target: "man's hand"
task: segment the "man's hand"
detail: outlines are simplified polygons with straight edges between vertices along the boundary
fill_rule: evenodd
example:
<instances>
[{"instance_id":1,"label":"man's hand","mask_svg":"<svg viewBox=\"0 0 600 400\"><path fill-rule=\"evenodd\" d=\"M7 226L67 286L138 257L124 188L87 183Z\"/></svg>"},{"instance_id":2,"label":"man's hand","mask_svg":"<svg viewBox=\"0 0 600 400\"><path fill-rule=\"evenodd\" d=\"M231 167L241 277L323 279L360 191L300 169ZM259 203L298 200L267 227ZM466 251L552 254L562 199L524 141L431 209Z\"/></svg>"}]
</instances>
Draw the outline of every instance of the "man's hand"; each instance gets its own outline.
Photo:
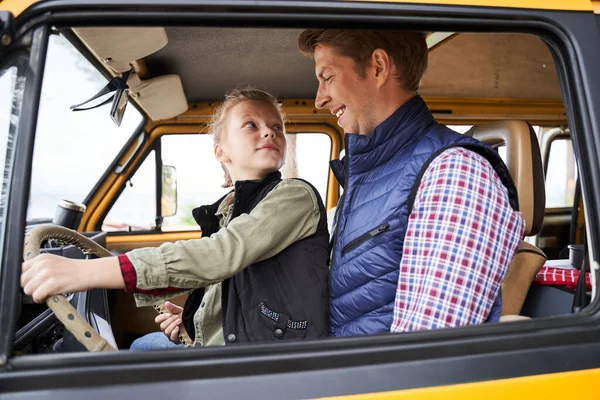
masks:
<instances>
[{"instance_id":1,"label":"man's hand","mask_svg":"<svg viewBox=\"0 0 600 400\"><path fill-rule=\"evenodd\" d=\"M89 260L76 260L49 254L41 254L22 264L21 285L27 295L32 296L35 303L41 303L50 296L56 294L86 291L93 288L124 288L124 283L117 257L112 257Z\"/></svg>"},{"instance_id":2,"label":"man's hand","mask_svg":"<svg viewBox=\"0 0 600 400\"><path fill-rule=\"evenodd\" d=\"M182 318L183 308L172 303L168 301L164 303L164 308L169 312L165 312L159 315L155 318L155 322L160 325L161 330L169 339L171 341L176 344L180 344L178 335L180 330L179 326L180 326L182 322Z\"/></svg>"}]
</instances>

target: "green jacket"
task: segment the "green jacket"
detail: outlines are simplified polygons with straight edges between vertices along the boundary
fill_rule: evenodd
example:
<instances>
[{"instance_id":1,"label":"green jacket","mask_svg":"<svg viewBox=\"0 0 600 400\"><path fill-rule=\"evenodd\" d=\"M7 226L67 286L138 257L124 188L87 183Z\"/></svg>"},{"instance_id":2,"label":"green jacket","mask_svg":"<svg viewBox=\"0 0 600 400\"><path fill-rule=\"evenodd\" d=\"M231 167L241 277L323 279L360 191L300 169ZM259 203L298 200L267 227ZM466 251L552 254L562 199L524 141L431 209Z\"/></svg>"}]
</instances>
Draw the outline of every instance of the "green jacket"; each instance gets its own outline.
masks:
<instances>
[{"instance_id":1,"label":"green jacket","mask_svg":"<svg viewBox=\"0 0 600 400\"><path fill-rule=\"evenodd\" d=\"M161 247L137 249L127 253L137 273L137 288L142 289L151 289L173 287L190 289L205 288L204 306L199 308L194 317L195 331L195 346L218 345L224 344L222 327L221 292L221 282L241 271L249 265L271 258L292 244L315 233L321 216L317 195L309 185L299 180L287 179L282 181L260 201L250 213L240 215L230 222L233 206L234 192L230 193L222 202L217 212L221 229L213 235L199 239L165 243ZM162 302L182 293L171 293L167 295L155 296L140 294L134 294L138 306L146 306Z\"/></svg>"}]
</instances>

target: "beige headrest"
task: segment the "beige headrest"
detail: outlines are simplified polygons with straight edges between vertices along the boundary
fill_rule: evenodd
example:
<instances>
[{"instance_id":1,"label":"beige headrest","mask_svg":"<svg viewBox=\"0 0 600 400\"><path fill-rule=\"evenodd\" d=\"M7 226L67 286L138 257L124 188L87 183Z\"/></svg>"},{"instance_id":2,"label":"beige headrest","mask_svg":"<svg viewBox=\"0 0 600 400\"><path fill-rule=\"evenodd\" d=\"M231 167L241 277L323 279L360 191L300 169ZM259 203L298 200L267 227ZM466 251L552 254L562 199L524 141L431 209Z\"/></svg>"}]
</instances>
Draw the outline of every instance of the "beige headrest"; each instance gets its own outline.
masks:
<instances>
[{"instance_id":1,"label":"beige headrest","mask_svg":"<svg viewBox=\"0 0 600 400\"><path fill-rule=\"evenodd\" d=\"M522 213L526 222L525 236L532 236L538 233L542 225L545 208L545 193L544 174L539 145L536 135L531 126L526 121L508 120L495 122L475 127L471 132L473 137L493 147L506 146L506 163L517 189L519 201L519 209Z\"/></svg>"}]
</instances>

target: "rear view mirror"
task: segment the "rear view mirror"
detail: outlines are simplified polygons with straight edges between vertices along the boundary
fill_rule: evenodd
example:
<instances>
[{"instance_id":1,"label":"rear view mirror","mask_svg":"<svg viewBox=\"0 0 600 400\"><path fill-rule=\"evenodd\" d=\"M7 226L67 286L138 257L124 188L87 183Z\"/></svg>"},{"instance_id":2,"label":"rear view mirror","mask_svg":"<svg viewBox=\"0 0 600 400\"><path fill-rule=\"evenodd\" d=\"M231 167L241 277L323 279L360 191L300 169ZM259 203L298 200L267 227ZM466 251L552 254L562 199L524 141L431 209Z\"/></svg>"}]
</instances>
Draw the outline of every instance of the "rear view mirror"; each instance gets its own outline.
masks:
<instances>
[{"instance_id":1,"label":"rear view mirror","mask_svg":"<svg viewBox=\"0 0 600 400\"><path fill-rule=\"evenodd\" d=\"M163 218L165 217L174 216L177 212L177 178L176 167L168 165L162 165L162 175L161 184L162 188L161 193L161 213Z\"/></svg>"},{"instance_id":2,"label":"rear view mirror","mask_svg":"<svg viewBox=\"0 0 600 400\"><path fill-rule=\"evenodd\" d=\"M81 103L71 106L70 109L74 111L83 111L93 109L105 105L112 101L110 116L117 126L120 126L128 101L128 97L127 93L128 89L127 81L133 69L132 69L123 73L121 77L115 77L109 81L107 85L103 87L100 91L89 99ZM84 107L83 106L112 92L114 92L114 94L98 104L92 106Z\"/></svg>"},{"instance_id":3,"label":"rear view mirror","mask_svg":"<svg viewBox=\"0 0 600 400\"><path fill-rule=\"evenodd\" d=\"M125 110L128 100L127 89L119 87L116 91L113 100L110 115L112 119L117 126L120 126Z\"/></svg>"}]
</instances>

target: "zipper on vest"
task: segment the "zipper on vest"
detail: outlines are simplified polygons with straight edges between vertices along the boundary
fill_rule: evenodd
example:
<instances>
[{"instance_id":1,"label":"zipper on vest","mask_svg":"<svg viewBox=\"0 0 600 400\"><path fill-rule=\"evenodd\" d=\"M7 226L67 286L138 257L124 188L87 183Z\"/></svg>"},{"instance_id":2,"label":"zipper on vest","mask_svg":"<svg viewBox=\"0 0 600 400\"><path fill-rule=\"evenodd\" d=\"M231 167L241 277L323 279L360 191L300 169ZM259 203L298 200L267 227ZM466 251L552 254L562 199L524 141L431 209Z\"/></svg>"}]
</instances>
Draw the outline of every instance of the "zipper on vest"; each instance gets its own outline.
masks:
<instances>
[{"instance_id":1,"label":"zipper on vest","mask_svg":"<svg viewBox=\"0 0 600 400\"><path fill-rule=\"evenodd\" d=\"M344 206L346 196L348 187L348 181L349 163L350 159L348 149L348 144L349 140L347 135L345 135L344 140L346 152L346 159L344 165L345 172L344 181L344 191L338 203L338 208L335 214L341 216L341 212ZM334 268L334 264L336 245L337 239L339 231L339 221L340 217L335 219L336 224L334 228L334 232L332 236L332 240L333 244L331 251L331 262L330 269L332 272ZM331 286L331 280L333 274L330 273L330 288Z\"/></svg>"},{"instance_id":2,"label":"zipper on vest","mask_svg":"<svg viewBox=\"0 0 600 400\"><path fill-rule=\"evenodd\" d=\"M387 222L375 228L353 240L347 245L343 248L342 253L342 257L348 252L356 248L371 238L389 230L391 226Z\"/></svg>"}]
</instances>

